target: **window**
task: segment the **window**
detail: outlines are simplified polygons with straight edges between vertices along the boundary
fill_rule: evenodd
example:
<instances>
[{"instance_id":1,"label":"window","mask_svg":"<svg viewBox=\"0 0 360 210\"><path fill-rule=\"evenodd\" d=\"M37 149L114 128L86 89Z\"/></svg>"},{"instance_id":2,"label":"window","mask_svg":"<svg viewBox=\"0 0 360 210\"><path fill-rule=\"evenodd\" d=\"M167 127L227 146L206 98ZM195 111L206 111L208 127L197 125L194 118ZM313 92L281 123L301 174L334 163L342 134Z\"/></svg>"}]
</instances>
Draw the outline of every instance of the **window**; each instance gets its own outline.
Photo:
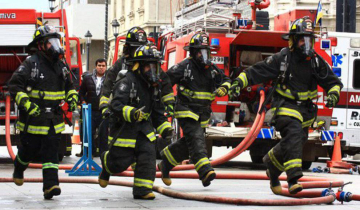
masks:
<instances>
[{"instance_id":1,"label":"window","mask_svg":"<svg viewBox=\"0 0 360 210\"><path fill-rule=\"evenodd\" d=\"M121 14L124 15L125 15L125 0L122 0L122 3L121 8L122 6Z\"/></svg>"},{"instance_id":2,"label":"window","mask_svg":"<svg viewBox=\"0 0 360 210\"><path fill-rule=\"evenodd\" d=\"M353 65L353 88L358 89L360 89L360 59L355 59Z\"/></svg>"},{"instance_id":3,"label":"window","mask_svg":"<svg viewBox=\"0 0 360 210\"><path fill-rule=\"evenodd\" d=\"M175 65L176 55L176 51L171 51L173 52L169 52L168 66L168 70L169 69L173 66Z\"/></svg>"}]
</instances>

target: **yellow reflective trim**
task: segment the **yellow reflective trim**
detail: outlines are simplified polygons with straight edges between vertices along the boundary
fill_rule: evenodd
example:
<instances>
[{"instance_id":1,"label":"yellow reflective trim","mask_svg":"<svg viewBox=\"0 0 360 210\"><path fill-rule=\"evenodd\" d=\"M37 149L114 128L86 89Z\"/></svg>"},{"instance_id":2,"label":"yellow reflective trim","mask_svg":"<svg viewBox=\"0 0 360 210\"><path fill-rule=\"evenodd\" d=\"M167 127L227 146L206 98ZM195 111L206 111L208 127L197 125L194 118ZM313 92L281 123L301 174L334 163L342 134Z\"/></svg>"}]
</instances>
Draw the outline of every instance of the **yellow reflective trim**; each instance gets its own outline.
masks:
<instances>
[{"instance_id":1,"label":"yellow reflective trim","mask_svg":"<svg viewBox=\"0 0 360 210\"><path fill-rule=\"evenodd\" d=\"M284 163L284 166L286 166L293 163L298 162L302 162L302 159L293 159L291 160L290 160Z\"/></svg>"},{"instance_id":2,"label":"yellow reflective trim","mask_svg":"<svg viewBox=\"0 0 360 210\"><path fill-rule=\"evenodd\" d=\"M53 163L49 162L47 163L43 163L42 165L42 169L58 169L58 164Z\"/></svg>"},{"instance_id":3,"label":"yellow reflective trim","mask_svg":"<svg viewBox=\"0 0 360 210\"><path fill-rule=\"evenodd\" d=\"M194 43L194 38L192 38L190 43Z\"/></svg>"},{"instance_id":4,"label":"yellow reflective trim","mask_svg":"<svg viewBox=\"0 0 360 210\"><path fill-rule=\"evenodd\" d=\"M66 95L66 99L67 101L70 96L70 95L74 94L77 95L79 94L75 91L77 90L71 89L73 90L69 90Z\"/></svg>"},{"instance_id":5,"label":"yellow reflective trim","mask_svg":"<svg viewBox=\"0 0 360 210\"><path fill-rule=\"evenodd\" d=\"M166 128L171 128L171 123L167 121L166 121L163 123L159 126L158 126L156 130L157 130L157 134L158 132L161 136L163 132Z\"/></svg>"},{"instance_id":6,"label":"yellow reflective trim","mask_svg":"<svg viewBox=\"0 0 360 210\"><path fill-rule=\"evenodd\" d=\"M37 36L41 34L39 30L37 30L35 34L35 36Z\"/></svg>"},{"instance_id":7,"label":"yellow reflective trim","mask_svg":"<svg viewBox=\"0 0 360 210\"><path fill-rule=\"evenodd\" d=\"M313 99L317 97L317 89L316 89L312 91L301 92L297 92L297 93L299 100L304 100ZM294 100L296 99L294 95L293 95L289 89L284 90L279 86L281 85L277 85L276 90L276 92L283 96L288 98Z\"/></svg>"},{"instance_id":8,"label":"yellow reflective trim","mask_svg":"<svg viewBox=\"0 0 360 210\"><path fill-rule=\"evenodd\" d=\"M127 38L131 38L131 33L128 33Z\"/></svg>"},{"instance_id":9,"label":"yellow reflective trim","mask_svg":"<svg viewBox=\"0 0 360 210\"><path fill-rule=\"evenodd\" d=\"M301 121L302 122L303 122L303 118L301 114L297 111L296 110L283 107L280 107L278 113L277 111L277 115L281 115L293 117ZM277 108L273 108L270 110L274 112L276 109Z\"/></svg>"},{"instance_id":10,"label":"yellow reflective trim","mask_svg":"<svg viewBox=\"0 0 360 210\"><path fill-rule=\"evenodd\" d=\"M41 94L44 94L44 100L61 100L65 99L65 91L41 91ZM40 99L39 90L33 90L29 93L29 97L32 98Z\"/></svg>"},{"instance_id":11,"label":"yellow reflective trim","mask_svg":"<svg viewBox=\"0 0 360 210\"><path fill-rule=\"evenodd\" d=\"M126 147L135 148L136 143L136 139L128 139L118 138L113 145L114 146L122 147Z\"/></svg>"},{"instance_id":12,"label":"yellow reflective trim","mask_svg":"<svg viewBox=\"0 0 360 210\"><path fill-rule=\"evenodd\" d=\"M138 54L138 56L143 56L143 52L141 51L139 51Z\"/></svg>"},{"instance_id":13,"label":"yellow reflective trim","mask_svg":"<svg viewBox=\"0 0 360 210\"><path fill-rule=\"evenodd\" d=\"M156 140L156 136L154 132L152 132L146 135L149 140L152 141Z\"/></svg>"},{"instance_id":14,"label":"yellow reflective trim","mask_svg":"<svg viewBox=\"0 0 360 210\"><path fill-rule=\"evenodd\" d=\"M232 85L228 82L223 83L221 86L224 86L228 88L228 90L231 86Z\"/></svg>"},{"instance_id":15,"label":"yellow reflective trim","mask_svg":"<svg viewBox=\"0 0 360 210\"><path fill-rule=\"evenodd\" d=\"M99 106L103 104L108 104L110 100L110 99L104 96L103 95L100 99L100 101Z\"/></svg>"},{"instance_id":16,"label":"yellow reflective trim","mask_svg":"<svg viewBox=\"0 0 360 210\"><path fill-rule=\"evenodd\" d=\"M242 72L238 77L242 82L243 83L243 87L241 87L241 89L247 86L248 86L248 82L247 77L245 72Z\"/></svg>"},{"instance_id":17,"label":"yellow reflective trim","mask_svg":"<svg viewBox=\"0 0 360 210\"><path fill-rule=\"evenodd\" d=\"M293 30L297 28L296 24L293 24L292 29Z\"/></svg>"},{"instance_id":18,"label":"yellow reflective trim","mask_svg":"<svg viewBox=\"0 0 360 210\"><path fill-rule=\"evenodd\" d=\"M131 111L135 108L131 106L124 106L123 109L123 116L125 120L125 121L130 122L131 122Z\"/></svg>"},{"instance_id":19,"label":"yellow reflective trim","mask_svg":"<svg viewBox=\"0 0 360 210\"><path fill-rule=\"evenodd\" d=\"M340 86L339 85L335 85L335 86L331 88L328 92L328 96L331 92L335 92L339 94L340 96Z\"/></svg>"},{"instance_id":20,"label":"yellow reflective trim","mask_svg":"<svg viewBox=\"0 0 360 210\"><path fill-rule=\"evenodd\" d=\"M175 93L170 93L162 97L162 102L175 101L174 94Z\"/></svg>"},{"instance_id":21,"label":"yellow reflective trim","mask_svg":"<svg viewBox=\"0 0 360 210\"><path fill-rule=\"evenodd\" d=\"M19 155L16 156L16 157L19 162L23 165L25 165L25 166L29 164L31 162L25 162L20 159Z\"/></svg>"},{"instance_id":22,"label":"yellow reflective trim","mask_svg":"<svg viewBox=\"0 0 360 210\"><path fill-rule=\"evenodd\" d=\"M302 128L308 127L312 125L312 124L315 119L316 118L313 118L309 120L302 123Z\"/></svg>"},{"instance_id":23,"label":"yellow reflective trim","mask_svg":"<svg viewBox=\"0 0 360 210\"><path fill-rule=\"evenodd\" d=\"M194 99L206 100L210 100L211 101L215 99L215 94L208 92L202 92L192 91L188 89L185 89L179 93L183 94L185 96L190 97Z\"/></svg>"},{"instance_id":24,"label":"yellow reflective trim","mask_svg":"<svg viewBox=\"0 0 360 210\"><path fill-rule=\"evenodd\" d=\"M61 132L65 130L65 123L63 122L59 124L54 126L55 132L56 134Z\"/></svg>"},{"instance_id":25,"label":"yellow reflective trim","mask_svg":"<svg viewBox=\"0 0 360 210\"><path fill-rule=\"evenodd\" d=\"M198 121L199 117L200 116L190 111L176 111L175 114L175 118L191 118L195 120L196 121Z\"/></svg>"},{"instance_id":26,"label":"yellow reflective trim","mask_svg":"<svg viewBox=\"0 0 360 210\"><path fill-rule=\"evenodd\" d=\"M169 146L165 147L163 151L165 155L165 156L171 165L172 164L174 166L179 165L179 164L172 155L169 149L168 148L168 147Z\"/></svg>"},{"instance_id":27,"label":"yellow reflective trim","mask_svg":"<svg viewBox=\"0 0 360 210\"><path fill-rule=\"evenodd\" d=\"M209 159L205 157L205 158L200 159L195 165L196 172L197 171L199 171L201 167L205 165L210 164L210 163Z\"/></svg>"},{"instance_id":28,"label":"yellow reflective trim","mask_svg":"<svg viewBox=\"0 0 360 210\"><path fill-rule=\"evenodd\" d=\"M284 167L280 164L276 158L273 153L273 149L271 149L268 153L270 159L273 164L278 170L283 171L284 171Z\"/></svg>"},{"instance_id":29,"label":"yellow reflective trim","mask_svg":"<svg viewBox=\"0 0 360 210\"><path fill-rule=\"evenodd\" d=\"M27 133L43 135L47 135L48 134L48 130L51 128L47 126L37 126L29 125L27 131ZM18 129L23 132L25 128L25 124L19 121L18 120L16 127Z\"/></svg>"},{"instance_id":30,"label":"yellow reflective trim","mask_svg":"<svg viewBox=\"0 0 360 210\"><path fill-rule=\"evenodd\" d=\"M301 168L302 166L302 164L294 164L292 165L291 165L285 168L285 171L290 170L288 169L297 168L295 167Z\"/></svg>"},{"instance_id":31,"label":"yellow reflective trim","mask_svg":"<svg viewBox=\"0 0 360 210\"><path fill-rule=\"evenodd\" d=\"M208 120L202 121L201 120L201 124L200 122L202 128L204 128L208 127L208 124L210 120L210 117Z\"/></svg>"},{"instance_id":32,"label":"yellow reflective trim","mask_svg":"<svg viewBox=\"0 0 360 210\"><path fill-rule=\"evenodd\" d=\"M112 174L108 168L107 165L107 156L109 152L110 151L106 151L105 155L104 156L104 162L105 170L110 174Z\"/></svg>"},{"instance_id":33,"label":"yellow reflective trim","mask_svg":"<svg viewBox=\"0 0 360 210\"><path fill-rule=\"evenodd\" d=\"M23 98L27 98L28 99L29 98L27 94L23 92L19 92L16 94L15 101L18 106L19 106L21 102L21 101Z\"/></svg>"},{"instance_id":34,"label":"yellow reflective trim","mask_svg":"<svg viewBox=\"0 0 360 210\"><path fill-rule=\"evenodd\" d=\"M138 178L134 178L134 186L137 187L145 187L151 189L153 188L153 181L151 180L142 179Z\"/></svg>"}]
</instances>

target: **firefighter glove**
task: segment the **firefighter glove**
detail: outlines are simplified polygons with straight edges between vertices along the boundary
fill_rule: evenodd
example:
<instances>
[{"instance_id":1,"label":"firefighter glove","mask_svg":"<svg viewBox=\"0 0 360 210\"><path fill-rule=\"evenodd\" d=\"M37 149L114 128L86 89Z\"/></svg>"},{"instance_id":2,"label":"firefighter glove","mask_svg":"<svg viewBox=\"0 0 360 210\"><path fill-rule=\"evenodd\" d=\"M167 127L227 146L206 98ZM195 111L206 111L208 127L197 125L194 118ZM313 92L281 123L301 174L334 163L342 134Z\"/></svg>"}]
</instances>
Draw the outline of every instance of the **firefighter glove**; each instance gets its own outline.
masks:
<instances>
[{"instance_id":1,"label":"firefighter glove","mask_svg":"<svg viewBox=\"0 0 360 210\"><path fill-rule=\"evenodd\" d=\"M40 115L40 109L38 105L34 103L29 101L28 99L24 104L24 107L29 115L32 116L36 117Z\"/></svg>"},{"instance_id":2,"label":"firefighter glove","mask_svg":"<svg viewBox=\"0 0 360 210\"><path fill-rule=\"evenodd\" d=\"M234 80L231 86L228 95L229 93L230 100L236 99L236 98L240 96L240 93L241 89L239 85L239 83L236 79L235 82Z\"/></svg>"},{"instance_id":3,"label":"firefighter glove","mask_svg":"<svg viewBox=\"0 0 360 210\"><path fill-rule=\"evenodd\" d=\"M165 111L167 115L167 117L175 116L174 115L174 108L173 104L168 104L167 106L166 104Z\"/></svg>"},{"instance_id":4,"label":"firefighter glove","mask_svg":"<svg viewBox=\"0 0 360 210\"><path fill-rule=\"evenodd\" d=\"M326 108L327 107L335 107L335 106L338 102L339 99L337 95L335 94L329 94L327 100Z\"/></svg>"},{"instance_id":5,"label":"firefighter glove","mask_svg":"<svg viewBox=\"0 0 360 210\"><path fill-rule=\"evenodd\" d=\"M137 109L134 113L134 117L133 115L134 120L138 122L142 121L145 117L145 113L141 110L144 108L139 108L141 109Z\"/></svg>"},{"instance_id":6,"label":"firefighter glove","mask_svg":"<svg viewBox=\"0 0 360 210\"><path fill-rule=\"evenodd\" d=\"M105 119L109 117L110 113L110 111L108 107L106 107L102 109L102 118Z\"/></svg>"},{"instance_id":7,"label":"firefighter glove","mask_svg":"<svg viewBox=\"0 0 360 210\"><path fill-rule=\"evenodd\" d=\"M215 90L215 95L219 97L222 97L226 95L228 91L227 90L225 87L219 87L219 88Z\"/></svg>"},{"instance_id":8,"label":"firefighter glove","mask_svg":"<svg viewBox=\"0 0 360 210\"><path fill-rule=\"evenodd\" d=\"M67 99L68 105L68 111L72 112L75 111L76 107L77 109L78 95L74 94L72 95Z\"/></svg>"}]
</instances>

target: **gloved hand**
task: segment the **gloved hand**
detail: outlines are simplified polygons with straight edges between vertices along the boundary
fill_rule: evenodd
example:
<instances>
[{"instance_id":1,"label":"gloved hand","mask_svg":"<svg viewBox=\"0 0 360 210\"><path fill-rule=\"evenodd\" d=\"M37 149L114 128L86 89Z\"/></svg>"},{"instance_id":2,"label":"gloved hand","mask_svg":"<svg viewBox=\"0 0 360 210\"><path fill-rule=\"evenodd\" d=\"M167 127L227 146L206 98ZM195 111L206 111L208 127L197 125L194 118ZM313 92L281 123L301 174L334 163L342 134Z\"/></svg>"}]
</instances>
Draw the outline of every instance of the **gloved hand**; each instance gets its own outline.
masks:
<instances>
[{"instance_id":1,"label":"gloved hand","mask_svg":"<svg viewBox=\"0 0 360 210\"><path fill-rule=\"evenodd\" d=\"M339 99L337 95L335 94L329 94L327 100L326 108L327 107L336 107L334 106L338 103Z\"/></svg>"},{"instance_id":2,"label":"gloved hand","mask_svg":"<svg viewBox=\"0 0 360 210\"><path fill-rule=\"evenodd\" d=\"M24 107L27 113L31 116L36 117L40 115L40 109L38 105L28 100L24 103Z\"/></svg>"},{"instance_id":3,"label":"gloved hand","mask_svg":"<svg viewBox=\"0 0 360 210\"><path fill-rule=\"evenodd\" d=\"M102 118L105 119L109 117L110 113L110 111L108 107L106 107L102 109Z\"/></svg>"},{"instance_id":4,"label":"gloved hand","mask_svg":"<svg viewBox=\"0 0 360 210\"><path fill-rule=\"evenodd\" d=\"M231 86L228 94L230 99L231 100L235 99L240 96L240 93L241 89L239 85L239 82L236 80L234 80Z\"/></svg>"},{"instance_id":5,"label":"gloved hand","mask_svg":"<svg viewBox=\"0 0 360 210\"><path fill-rule=\"evenodd\" d=\"M144 107L143 107L139 109L138 109L134 112L134 116L132 117L136 120L135 121L139 122L143 120L145 117L145 113L142 111Z\"/></svg>"},{"instance_id":6,"label":"gloved hand","mask_svg":"<svg viewBox=\"0 0 360 210\"><path fill-rule=\"evenodd\" d=\"M174 129L172 128L166 128L162 133L161 135L163 139L167 141L167 142L171 141L172 137L173 139L173 135Z\"/></svg>"},{"instance_id":7,"label":"gloved hand","mask_svg":"<svg viewBox=\"0 0 360 210\"><path fill-rule=\"evenodd\" d=\"M173 104L169 104L165 106L165 112L167 113L167 117L170 117L174 116L174 108Z\"/></svg>"},{"instance_id":8,"label":"gloved hand","mask_svg":"<svg viewBox=\"0 0 360 210\"><path fill-rule=\"evenodd\" d=\"M69 112L73 112L77 107L78 97L78 95L74 94L70 96L67 100L68 106L68 110Z\"/></svg>"},{"instance_id":9,"label":"gloved hand","mask_svg":"<svg viewBox=\"0 0 360 210\"><path fill-rule=\"evenodd\" d=\"M221 97L225 96L228 92L226 88L224 87L220 87L215 90L215 95L219 97Z\"/></svg>"}]
</instances>

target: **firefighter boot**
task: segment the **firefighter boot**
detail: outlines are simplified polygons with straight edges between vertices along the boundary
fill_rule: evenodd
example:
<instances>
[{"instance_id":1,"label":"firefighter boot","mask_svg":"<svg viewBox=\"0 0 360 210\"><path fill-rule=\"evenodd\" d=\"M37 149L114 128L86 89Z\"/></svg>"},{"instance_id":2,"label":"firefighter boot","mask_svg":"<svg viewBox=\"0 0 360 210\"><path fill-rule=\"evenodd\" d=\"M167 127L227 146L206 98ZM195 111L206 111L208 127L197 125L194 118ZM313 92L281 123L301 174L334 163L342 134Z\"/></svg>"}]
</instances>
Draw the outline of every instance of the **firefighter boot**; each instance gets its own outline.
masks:
<instances>
[{"instance_id":1,"label":"firefighter boot","mask_svg":"<svg viewBox=\"0 0 360 210\"><path fill-rule=\"evenodd\" d=\"M267 169L266 172L267 177L270 179L270 187L273 193L277 195L280 195L282 192L282 188L279 180L278 177L275 176L271 174L269 169Z\"/></svg>"},{"instance_id":2,"label":"firefighter boot","mask_svg":"<svg viewBox=\"0 0 360 210\"><path fill-rule=\"evenodd\" d=\"M159 170L160 170L162 175L161 176L162 180L165 185L170 186L172 183L169 173L169 171L165 165L164 160L157 164Z\"/></svg>"},{"instance_id":3,"label":"firefighter boot","mask_svg":"<svg viewBox=\"0 0 360 210\"><path fill-rule=\"evenodd\" d=\"M101 156L100 158L102 163L102 170L100 174L98 179L99 183L99 184L102 188L106 188L108 184L110 178L110 174L107 172L104 164L105 162L104 157L106 153L105 151Z\"/></svg>"},{"instance_id":4,"label":"firefighter boot","mask_svg":"<svg viewBox=\"0 0 360 210\"><path fill-rule=\"evenodd\" d=\"M61 194L61 190L59 186L55 185L56 186L53 186L50 188L44 191L44 197L47 201L48 200L53 198L53 196L57 196Z\"/></svg>"},{"instance_id":5,"label":"firefighter boot","mask_svg":"<svg viewBox=\"0 0 360 210\"><path fill-rule=\"evenodd\" d=\"M296 194L301 191L302 191L303 187L302 185L297 183L297 179L293 179L289 181L288 182L288 190L290 194Z\"/></svg>"},{"instance_id":6,"label":"firefighter boot","mask_svg":"<svg viewBox=\"0 0 360 210\"><path fill-rule=\"evenodd\" d=\"M15 167L13 174L13 182L18 186L22 186L24 182L24 171L20 170Z\"/></svg>"},{"instance_id":7,"label":"firefighter boot","mask_svg":"<svg viewBox=\"0 0 360 210\"><path fill-rule=\"evenodd\" d=\"M210 185L212 180L214 180L216 177L216 173L214 171L210 171L202 178L201 178L203 186L206 187Z\"/></svg>"},{"instance_id":8,"label":"firefighter boot","mask_svg":"<svg viewBox=\"0 0 360 210\"><path fill-rule=\"evenodd\" d=\"M140 195L136 195L132 196L135 198L133 199L149 200L153 200L155 199L155 195L152 191L151 193L149 193L145 195L141 196Z\"/></svg>"}]
</instances>

